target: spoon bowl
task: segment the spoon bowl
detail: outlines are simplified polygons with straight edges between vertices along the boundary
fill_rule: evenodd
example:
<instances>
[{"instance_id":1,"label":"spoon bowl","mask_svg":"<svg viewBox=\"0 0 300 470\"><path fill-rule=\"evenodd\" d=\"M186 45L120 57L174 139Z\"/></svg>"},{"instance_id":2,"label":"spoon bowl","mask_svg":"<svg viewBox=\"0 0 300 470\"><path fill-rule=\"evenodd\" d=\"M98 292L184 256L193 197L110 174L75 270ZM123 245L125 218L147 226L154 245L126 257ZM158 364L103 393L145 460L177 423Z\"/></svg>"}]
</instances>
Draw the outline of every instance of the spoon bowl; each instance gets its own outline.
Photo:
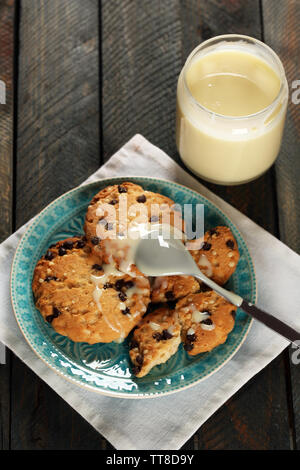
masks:
<instances>
[{"instance_id":1,"label":"spoon bowl","mask_svg":"<svg viewBox=\"0 0 300 470\"><path fill-rule=\"evenodd\" d=\"M166 230L161 230L158 225L151 232L151 238L144 238L139 241L135 254L135 263L139 270L148 276L152 276L157 277L175 275L191 275L198 279L234 305L242 309L251 316L287 339L298 348L300 337L300 333L274 316L263 311L251 303L248 302L238 295L225 289L217 284L209 278L201 271L181 239L176 238L176 232L169 229L168 236L166 236Z\"/></svg>"}]
</instances>

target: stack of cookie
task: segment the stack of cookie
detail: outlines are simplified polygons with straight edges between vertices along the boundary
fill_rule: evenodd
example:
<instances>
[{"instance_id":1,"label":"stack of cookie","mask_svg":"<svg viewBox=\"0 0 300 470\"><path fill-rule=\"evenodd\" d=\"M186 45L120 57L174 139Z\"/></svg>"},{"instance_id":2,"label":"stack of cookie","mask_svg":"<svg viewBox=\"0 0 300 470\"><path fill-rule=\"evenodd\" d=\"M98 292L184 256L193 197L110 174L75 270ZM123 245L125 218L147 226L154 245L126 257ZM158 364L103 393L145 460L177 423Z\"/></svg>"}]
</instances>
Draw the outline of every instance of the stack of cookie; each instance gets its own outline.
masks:
<instances>
[{"instance_id":1,"label":"stack of cookie","mask_svg":"<svg viewBox=\"0 0 300 470\"><path fill-rule=\"evenodd\" d=\"M128 237L128 228L162 223L167 219L169 224L183 226L172 200L160 194L146 191L141 186L128 182L107 187L94 196L87 210L84 228L85 236L75 236L52 245L36 265L32 285L36 306L45 320L58 332L76 342L86 342L92 344L102 342L123 341L134 329L129 348L129 353L133 366L133 373L138 377L144 376L156 365L167 361L171 355L175 354L181 341L189 356L210 350L226 341L227 336L233 328L236 308L214 292L210 291L191 276L171 276L149 279L140 272L134 264L134 244ZM206 233L199 249L191 249L191 254L203 272L220 285L225 284L236 268L239 257L237 243L228 227L216 227Z\"/></svg>"}]
</instances>

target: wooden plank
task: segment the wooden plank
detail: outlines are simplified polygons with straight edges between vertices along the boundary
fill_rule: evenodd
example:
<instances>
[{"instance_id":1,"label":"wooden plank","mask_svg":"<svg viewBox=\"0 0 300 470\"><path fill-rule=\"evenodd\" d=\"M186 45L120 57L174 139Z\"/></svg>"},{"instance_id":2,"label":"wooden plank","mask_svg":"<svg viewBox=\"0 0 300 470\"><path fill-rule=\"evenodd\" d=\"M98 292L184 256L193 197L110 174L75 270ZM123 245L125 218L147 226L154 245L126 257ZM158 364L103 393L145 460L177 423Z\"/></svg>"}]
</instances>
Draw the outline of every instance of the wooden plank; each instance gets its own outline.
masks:
<instances>
[{"instance_id":1,"label":"wooden plank","mask_svg":"<svg viewBox=\"0 0 300 470\"><path fill-rule=\"evenodd\" d=\"M14 24L15 2L7 0L0 3L0 74L1 86L4 82L6 90L5 105L1 98L0 111L0 134L1 138L0 155L0 218L1 222L0 229L0 242L4 240L11 232L13 227L12 207L13 193L13 129L14 87L13 75L14 55L13 51L14 45ZM11 386L10 363L10 353L6 350L6 365L0 365L0 450L9 449L10 439L10 390Z\"/></svg>"},{"instance_id":2,"label":"wooden plank","mask_svg":"<svg viewBox=\"0 0 300 470\"><path fill-rule=\"evenodd\" d=\"M0 195L1 199L0 210L0 218L1 222L0 229L0 241L4 240L11 232L12 228L12 193L13 157L13 61L13 55L14 33L13 25L14 21L14 3L6 1L0 4L0 71L1 89L4 82L6 90L6 104L0 103L0 133L1 137L0 156Z\"/></svg>"},{"instance_id":3,"label":"wooden plank","mask_svg":"<svg viewBox=\"0 0 300 470\"><path fill-rule=\"evenodd\" d=\"M139 132L166 151L169 155L178 160L174 139L175 105L176 84L178 75L189 52L204 39L214 35L235 32L261 38L260 6L258 1L183 0L159 2L115 1L103 0L103 15L103 150L106 158L135 133ZM260 374L261 378L239 392L234 398L203 426L189 442L186 448L277 448L289 448L289 441L283 356ZM277 233L276 196L273 169L258 180L248 185L227 188L208 184L211 189L272 233ZM275 401L279 406L275 409L271 406ZM216 429L218 438L206 438L206 436L216 436Z\"/></svg>"},{"instance_id":4,"label":"wooden plank","mask_svg":"<svg viewBox=\"0 0 300 470\"><path fill-rule=\"evenodd\" d=\"M179 0L166 0L162 2L158 0L145 1L117 0L102 0L102 41L103 73L103 142L104 158L106 159L137 132L141 133L153 143L160 146L165 151L175 156L175 128L174 124L176 103L175 94L177 78L181 68L181 33Z\"/></svg>"},{"instance_id":5,"label":"wooden plank","mask_svg":"<svg viewBox=\"0 0 300 470\"><path fill-rule=\"evenodd\" d=\"M98 0L89 0L83 3L77 0L71 2L67 0L41 0L37 2L22 0L21 7L19 78L18 143L18 167L17 171L18 201L18 224L22 223L63 192L77 185L99 167L100 160L99 149L99 115L98 32Z\"/></svg>"},{"instance_id":6,"label":"wooden plank","mask_svg":"<svg viewBox=\"0 0 300 470\"><path fill-rule=\"evenodd\" d=\"M98 66L99 10L98 0L83 1L79 0L41 0L37 2L23 0L21 4L18 109L17 173L16 204L16 225L20 226L57 196L80 183L100 165L99 144L99 70ZM15 357L12 364L12 424L11 447L15 449L95 449L103 447L104 442L97 432L93 429L53 391Z\"/></svg>"},{"instance_id":7,"label":"wooden plank","mask_svg":"<svg viewBox=\"0 0 300 470\"><path fill-rule=\"evenodd\" d=\"M292 94L296 90L293 86L293 82L300 79L299 51L300 47L300 9L297 0L271 2L263 0L263 15L265 40L279 55L284 65L291 95L289 101L288 110L283 142L279 157L276 163L276 176L277 186L280 238L296 252L300 253L300 215L299 211L300 199L299 177L300 173L299 145L300 135L300 104L293 103ZM295 427L295 435L293 436L298 448L300 447L300 367L291 360L291 382L293 406L293 416Z\"/></svg>"}]
</instances>

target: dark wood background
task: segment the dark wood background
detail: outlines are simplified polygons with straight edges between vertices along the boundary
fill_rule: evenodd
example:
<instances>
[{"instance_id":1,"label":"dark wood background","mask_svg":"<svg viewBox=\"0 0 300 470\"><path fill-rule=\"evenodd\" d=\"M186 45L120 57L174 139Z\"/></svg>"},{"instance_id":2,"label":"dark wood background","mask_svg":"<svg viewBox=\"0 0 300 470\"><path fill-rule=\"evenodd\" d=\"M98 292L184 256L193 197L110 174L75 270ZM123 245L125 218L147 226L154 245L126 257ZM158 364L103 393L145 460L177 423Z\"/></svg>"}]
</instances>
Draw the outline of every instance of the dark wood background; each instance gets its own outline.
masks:
<instances>
[{"instance_id":1,"label":"dark wood background","mask_svg":"<svg viewBox=\"0 0 300 470\"><path fill-rule=\"evenodd\" d=\"M262 40L275 49L284 62L290 87L293 80L300 79L299 53L300 49L300 6L297 0L101 0L0 0L0 79L5 81L7 88L7 104L0 106L0 242L60 194L79 184L100 166L116 150L138 131L178 161L174 138L175 97L178 74L189 52L202 41L218 34L239 33L250 35ZM300 446L300 368L292 365L288 349L236 394L202 426L186 444L183 449L294 449ZM110 444L100 435L12 353L7 352L7 364L0 367L0 449L110 449ZM275 166L265 175L253 183L235 187L208 186L214 191L298 252L300 248L299 205L300 201L299 108L290 101L288 117L282 149Z\"/></svg>"}]
</instances>

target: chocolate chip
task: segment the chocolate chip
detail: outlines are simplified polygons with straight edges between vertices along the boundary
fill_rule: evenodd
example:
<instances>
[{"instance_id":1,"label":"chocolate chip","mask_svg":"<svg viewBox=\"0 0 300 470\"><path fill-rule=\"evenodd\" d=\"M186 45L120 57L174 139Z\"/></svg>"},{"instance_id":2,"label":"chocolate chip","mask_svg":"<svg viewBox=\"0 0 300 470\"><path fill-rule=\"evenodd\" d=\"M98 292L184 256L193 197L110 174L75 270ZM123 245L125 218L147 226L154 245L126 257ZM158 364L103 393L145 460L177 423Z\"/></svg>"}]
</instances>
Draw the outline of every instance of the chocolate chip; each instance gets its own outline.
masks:
<instances>
[{"instance_id":1,"label":"chocolate chip","mask_svg":"<svg viewBox=\"0 0 300 470\"><path fill-rule=\"evenodd\" d=\"M66 249L66 250L70 250L74 248L73 247L74 243L71 241L65 241L62 245L62 247Z\"/></svg>"},{"instance_id":2,"label":"chocolate chip","mask_svg":"<svg viewBox=\"0 0 300 470\"><path fill-rule=\"evenodd\" d=\"M140 372L141 368L141 366L134 366L132 369L133 374L136 375Z\"/></svg>"},{"instance_id":3,"label":"chocolate chip","mask_svg":"<svg viewBox=\"0 0 300 470\"><path fill-rule=\"evenodd\" d=\"M174 300L174 296L175 298L173 291L167 291L165 294L166 299L169 300Z\"/></svg>"},{"instance_id":4,"label":"chocolate chip","mask_svg":"<svg viewBox=\"0 0 300 470\"><path fill-rule=\"evenodd\" d=\"M147 312L148 314L153 312L154 311L159 307L162 306L160 307L165 306L161 303L151 303L151 301L148 305Z\"/></svg>"},{"instance_id":5,"label":"chocolate chip","mask_svg":"<svg viewBox=\"0 0 300 470\"><path fill-rule=\"evenodd\" d=\"M207 292L212 290L210 287L203 283L201 283L201 292Z\"/></svg>"},{"instance_id":6,"label":"chocolate chip","mask_svg":"<svg viewBox=\"0 0 300 470\"><path fill-rule=\"evenodd\" d=\"M234 320L236 316L236 312L234 309L233 311L232 309L231 314L233 318Z\"/></svg>"},{"instance_id":7,"label":"chocolate chip","mask_svg":"<svg viewBox=\"0 0 300 470\"><path fill-rule=\"evenodd\" d=\"M127 193L127 188L123 186L119 185L118 188L119 193Z\"/></svg>"},{"instance_id":8,"label":"chocolate chip","mask_svg":"<svg viewBox=\"0 0 300 470\"><path fill-rule=\"evenodd\" d=\"M53 252L48 250L46 254L45 255L45 259L50 261L51 260L54 258L54 254Z\"/></svg>"},{"instance_id":9,"label":"chocolate chip","mask_svg":"<svg viewBox=\"0 0 300 470\"><path fill-rule=\"evenodd\" d=\"M130 310L129 307L127 307L121 311L123 313L121 314L127 315L125 314L130 314Z\"/></svg>"},{"instance_id":10,"label":"chocolate chip","mask_svg":"<svg viewBox=\"0 0 300 470\"><path fill-rule=\"evenodd\" d=\"M103 285L103 289L113 288L113 284L111 283L106 283Z\"/></svg>"},{"instance_id":11,"label":"chocolate chip","mask_svg":"<svg viewBox=\"0 0 300 470\"><path fill-rule=\"evenodd\" d=\"M111 231L109 230L113 230L114 226L114 224L112 223L107 223L106 228L106 230Z\"/></svg>"},{"instance_id":12,"label":"chocolate chip","mask_svg":"<svg viewBox=\"0 0 300 470\"><path fill-rule=\"evenodd\" d=\"M144 194L139 196L138 195L137 199L136 199L138 203L145 203L146 201L146 197Z\"/></svg>"},{"instance_id":13,"label":"chocolate chip","mask_svg":"<svg viewBox=\"0 0 300 470\"><path fill-rule=\"evenodd\" d=\"M60 316L61 314L61 312L55 307L53 307L53 311L52 315L50 315L46 316L46 320L48 323L52 323L53 319L54 319Z\"/></svg>"},{"instance_id":14,"label":"chocolate chip","mask_svg":"<svg viewBox=\"0 0 300 470\"><path fill-rule=\"evenodd\" d=\"M174 336L166 329L164 329L162 333L162 336L164 340L167 340L172 338Z\"/></svg>"},{"instance_id":15,"label":"chocolate chip","mask_svg":"<svg viewBox=\"0 0 300 470\"><path fill-rule=\"evenodd\" d=\"M115 284L115 289L118 291L122 291L120 290L124 287L125 283L124 279L119 279L121 280L117 280Z\"/></svg>"},{"instance_id":16,"label":"chocolate chip","mask_svg":"<svg viewBox=\"0 0 300 470\"><path fill-rule=\"evenodd\" d=\"M210 250L212 245L210 243L206 242L204 242L201 248L202 249L206 251L209 251Z\"/></svg>"},{"instance_id":17,"label":"chocolate chip","mask_svg":"<svg viewBox=\"0 0 300 470\"><path fill-rule=\"evenodd\" d=\"M234 249L234 241L232 240L228 240L227 239L226 244L230 249Z\"/></svg>"},{"instance_id":18,"label":"chocolate chip","mask_svg":"<svg viewBox=\"0 0 300 470\"><path fill-rule=\"evenodd\" d=\"M195 346L191 343L185 343L184 345L184 349L187 351L191 351L194 347Z\"/></svg>"},{"instance_id":19,"label":"chocolate chip","mask_svg":"<svg viewBox=\"0 0 300 470\"><path fill-rule=\"evenodd\" d=\"M150 217L150 222L158 222L159 220L159 216L153 215Z\"/></svg>"},{"instance_id":20,"label":"chocolate chip","mask_svg":"<svg viewBox=\"0 0 300 470\"><path fill-rule=\"evenodd\" d=\"M79 240L76 244L76 248L80 249L84 247L85 245L85 241L81 240Z\"/></svg>"},{"instance_id":21,"label":"chocolate chip","mask_svg":"<svg viewBox=\"0 0 300 470\"><path fill-rule=\"evenodd\" d=\"M48 247L51 249L51 248L55 248L56 247L56 243L52 244Z\"/></svg>"},{"instance_id":22,"label":"chocolate chip","mask_svg":"<svg viewBox=\"0 0 300 470\"><path fill-rule=\"evenodd\" d=\"M67 250L62 246L60 246L58 252L59 256L63 256L67 254Z\"/></svg>"},{"instance_id":23,"label":"chocolate chip","mask_svg":"<svg viewBox=\"0 0 300 470\"><path fill-rule=\"evenodd\" d=\"M97 245L100 241L100 238L98 237L93 237L92 236L91 241L93 245Z\"/></svg>"},{"instance_id":24,"label":"chocolate chip","mask_svg":"<svg viewBox=\"0 0 300 470\"><path fill-rule=\"evenodd\" d=\"M137 355L135 361L136 359L136 362L140 365L144 364L143 363L143 356L141 355Z\"/></svg>"},{"instance_id":25,"label":"chocolate chip","mask_svg":"<svg viewBox=\"0 0 300 470\"><path fill-rule=\"evenodd\" d=\"M138 348L138 343L137 341L133 339L130 343L129 348L130 349Z\"/></svg>"},{"instance_id":26,"label":"chocolate chip","mask_svg":"<svg viewBox=\"0 0 300 470\"><path fill-rule=\"evenodd\" d=\"M55 315L55 318L59 316L61 314L60 310L56 307L53 307L53 315Z\"/></svg>"},{"instance_id":27,"label":"chocolate chip","mask_svg":"<svg viewBox=\"0 0 300 470\"><path fill-rule=\"evenodd\" d=\"M57 277L53 276L47 276L44 280L45 282L49 282L53 280L56 281L57 279Z\"/></svg>"},{"instance_id":28,"label":"chocolate chip","mask_svg":"<svg viewBox=\"0 0 300 470\"><path fill-rule=\"evenodd\" d=\"M126 301L127 298L126 294L121 291L120 291L118 295L120 300L122 301Z\"/></svg>"},{"instance_id":29,"label":"chocolate chip","mask_svg":"<svg viewBox=\"0 0 300 470\"><path fill-rule=\"evenodd\" d=\"M218 233L216 229L211 229L210 228L209 233L210 236L215 235L219 235L219 231Z\"/></svg>"},{"instance_id":30,"label":"chocolate chip","mask_svg":"<svg viewBox=\"0 0 300 470\"><path fill-rule=\"evenodd\" d=\"M197 338L195 334L195 333L193 334L187 334L186 337L187 342L191 343L195 342Z\"/></svg>"},{"instance_id":31,"label":"chocolate chip","mask_svg":"<svg viewBox=\"0 0 300 470\"><path fill-rule=\"evenodd\" d=\"M102 266L98 264L94 264L92 267L92 269L99 271L103 271L103 267Z\"/></svg>"},{"instance_id":32,"label":"chocolate chip","mask_svg":"<svg viewBox=\"0 0 300 470\"><path fill-rule=\"evenodd\" d=\"M158 341L158 342L163 339L163 337L161 333L157 332L156 332L154 333L153 333L152 337Z\"/></svg>"},{"instance_id":33,"label":"chocolate chip","mask_svg":"<svg viewBox=\"0 0 300 470\"><path fill-rule=\"evenodd\" d=\"M126 289L130 289L130 288L134 287L134 282L131 280L129 280L125 282L125 285Z\"/></svg>"},{"instance_id":34,"label":"chocolate chip","mask_svg":"<svg viewBox=\"0 0 300 470\"><path fill-rule=\"evenodd\" d=\"M167 303L168 307L170 310L174 310L176 306L177 300L168 300Z\"/></svg>"},{"instance_id":35,"label":"chocolate chip","mask_svg":"<svg viewBox=\"0 0 300 470\"><path fill-rule=\"evenodd\" d=\"M99 224L101 225L105 225L103 226L107 225L107 220L104 218L103 218L99 220Z\"/></svg>"},{"instance_id":36,"label":"chocolate chip","mask_svg":"<svg viewBox=\"0 0 300 470\"><path fill-rule=\"evenodd\" d=\"M208 318L208 319L203 320L202 319L201 324L209 325L212 325L213 323L213 321L212 320Z\"/></svg>"},{"instance_id":37,"label":"chocolate chip","mask_svg":"<svg viewBox=\"0 0 300 470\"><path fill-rule=\"evenodd\" d=\"M118 201L117 199L113 199L108 203L111 205L115 205L119 202Z\"/></svg>"}]
</instances>

